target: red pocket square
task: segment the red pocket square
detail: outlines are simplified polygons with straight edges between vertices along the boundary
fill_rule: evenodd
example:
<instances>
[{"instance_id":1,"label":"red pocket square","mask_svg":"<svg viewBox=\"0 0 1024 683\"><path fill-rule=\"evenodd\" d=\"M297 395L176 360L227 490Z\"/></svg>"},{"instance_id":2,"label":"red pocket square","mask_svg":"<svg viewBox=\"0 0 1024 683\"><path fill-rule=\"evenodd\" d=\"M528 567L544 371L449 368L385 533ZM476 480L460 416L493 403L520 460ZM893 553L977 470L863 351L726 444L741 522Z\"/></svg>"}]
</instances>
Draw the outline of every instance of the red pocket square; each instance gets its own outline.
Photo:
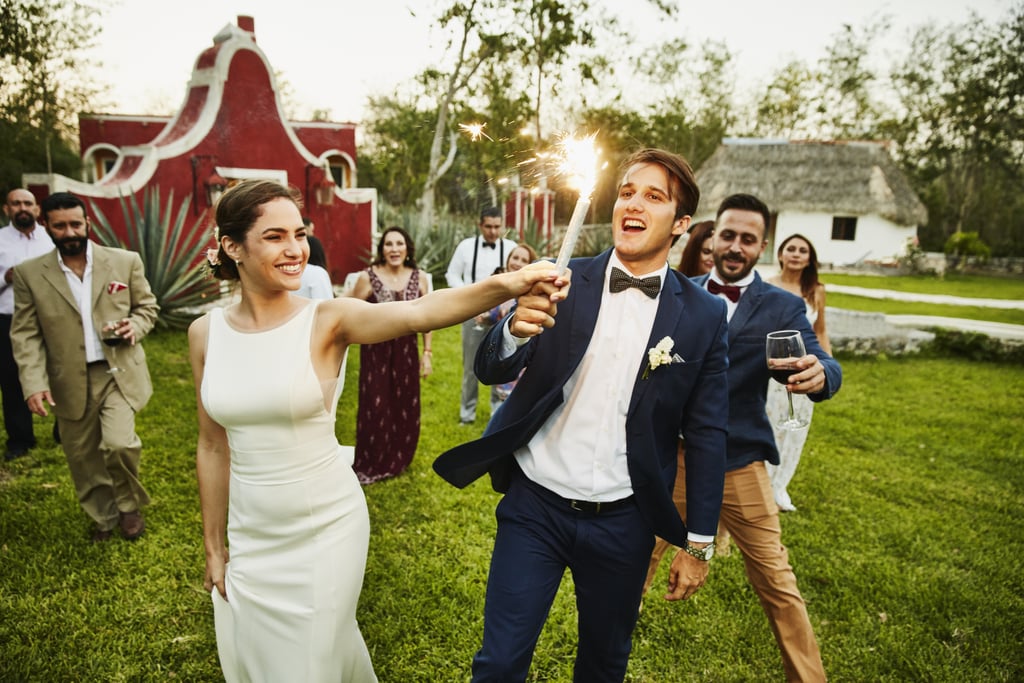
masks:
<instances>
[{"instance_id":1,"label":"red pocket square","mask_svg":"<svg viewBox=\"0 0 1024 683\"><path fill-rule=\"evenodd\" d=\"M117 281L111 281L108 285L107 290L108 294L113 294L119 292L128 288L127 284Z\"/></svg>"}]
</instances>

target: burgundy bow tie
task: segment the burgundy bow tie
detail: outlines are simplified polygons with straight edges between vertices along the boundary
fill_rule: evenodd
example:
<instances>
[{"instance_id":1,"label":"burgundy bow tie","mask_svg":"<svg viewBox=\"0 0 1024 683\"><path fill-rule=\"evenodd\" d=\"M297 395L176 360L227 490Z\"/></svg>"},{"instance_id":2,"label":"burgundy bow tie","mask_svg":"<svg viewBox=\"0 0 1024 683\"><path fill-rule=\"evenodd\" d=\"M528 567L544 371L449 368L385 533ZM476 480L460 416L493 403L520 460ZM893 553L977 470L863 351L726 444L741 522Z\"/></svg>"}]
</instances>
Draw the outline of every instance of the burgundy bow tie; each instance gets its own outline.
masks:
<instances>
[{"instance_id":1,"label":"burgundy bow tie","mask_svg":"<svg viewBox=\"0 0 1024 683\"><path fill-rule=\"evenodd\" d=\"M734 285L723 285L712 279L708 279L708 291L712 294L724 294L728 299L734 303L739 301L741 294L741 288Z\"/></svg>"}]
</instances>

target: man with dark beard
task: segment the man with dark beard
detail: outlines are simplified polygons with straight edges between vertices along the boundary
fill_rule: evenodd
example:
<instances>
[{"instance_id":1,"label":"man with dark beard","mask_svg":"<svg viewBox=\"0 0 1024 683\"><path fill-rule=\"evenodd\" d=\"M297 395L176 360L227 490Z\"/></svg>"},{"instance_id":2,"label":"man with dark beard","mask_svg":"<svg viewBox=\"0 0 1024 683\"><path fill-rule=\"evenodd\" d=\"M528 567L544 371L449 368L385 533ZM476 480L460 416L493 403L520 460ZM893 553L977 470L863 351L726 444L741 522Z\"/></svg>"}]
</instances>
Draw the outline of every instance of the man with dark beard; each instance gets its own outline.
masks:
<instances>
[{"instance_id":1,"label":"man with dark beard","mask_svg":"<svg viewBox=\"0 0 1024 683\"><path fill-rule=\"evenodd\" d=\"M742 552L747 576L764 609L781 654L786 680L808 683L827 680L817 642L786 548L782 543L779 513L765 465L779 463L775 438L765 407L770 374L766 358L766 334L786 329L800 332L807 354L795 361L788 377L787 391L806 395L815 403L829 399L839 390L843 375L839 363L822 349L806 315L806 304L800 297L765 283L754 269L767 244L767 229L772 214L763 201L749 194L736 194L726 197L718 208L712 244L714 267L709 274L693 278L695 282L723 300L728 310L728 430L723 498L719 525L730 533L737 548ZM677 485L673 496L680 510L686 510L686 489ZM681 462L676 482L685 482L685 467Z\"/></svg>"},{"instance_id":2,"label":"man with dark beard","mask_svg":"<svg viewBox=\"0 0 1024 683\"><path fill-rule=\"evenodd\" d=\"M55 193L43 201L41 220L57 249L20 265L14 274L15 311L11 328L11 340L29 410L43 417L51 407L59 425L62 443L80 505L94 522L93 542L107 541L118 525L124 538L135 541L146 528L140 510L150 499L138 478L141 443L135 431L135 416L152 395L152 386L140 341L154 326L159 308L144 274L143 262L136 252L101 247L89 240L89 223L82 200L69 193Z\"/></svg>"},{"instance_id":3,"label":"man with dark beard","mask_svg":"<svg viewBox=\"0 0 1024 683\"><path fill-rule=\"evenodd\" d=\"M25 261L53 250L53 242L42 226L37 223L39 208L33 195L25 189L13 189L7 194L3 209L10 222L6 227L0 230L0 392L2 396L4 426L7 433L5 460L9 461L21 456L36 445L31 414L25 402L10 341L10 330L14 307L14 294L11 286L15 268Z\"/></svg>"}]
</instances>

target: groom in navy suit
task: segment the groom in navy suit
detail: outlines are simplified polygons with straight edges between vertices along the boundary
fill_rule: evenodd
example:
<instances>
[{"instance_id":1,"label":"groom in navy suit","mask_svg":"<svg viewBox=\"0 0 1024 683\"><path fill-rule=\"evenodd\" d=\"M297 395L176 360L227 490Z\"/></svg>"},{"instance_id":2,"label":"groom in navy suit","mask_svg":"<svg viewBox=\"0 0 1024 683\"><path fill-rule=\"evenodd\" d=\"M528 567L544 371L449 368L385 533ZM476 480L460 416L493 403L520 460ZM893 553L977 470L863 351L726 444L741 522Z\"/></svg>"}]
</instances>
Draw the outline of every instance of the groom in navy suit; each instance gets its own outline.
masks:
<instances>
[{"instance_id":1,"label":"groom in navy suit","mask_svg":"<svg viewBox=\"0 0 1024 683\"><path fill-rule=\"evenodd\" d=\"M596 257L572 260L572 290L556 311L549 297L554 285L546 285L521 298L510 316L491 330L477 353L475 372L487 385L509 381L525 372L480 439L442 453L433 466L442 477L461 488L488 472L496 490L506 493L496 509L497 529L485 603L483 645L473 660L473 681L525 681L535 646L566 567L572 572L577 598L579 634L574 681L623 681L647 566L656 533L689 551L676 556L670 571L668 599L686 599L705 582L722 498L727 414L726 307L721 301L666 266L670 245L686 230L700 195L687 161L666 151L647 149L626 159L613 212L613 249ZM670 498L676 471L676 443L680 432L687 438L686 485L690 493L684 523Z\"/></svg>"}]
</instances>

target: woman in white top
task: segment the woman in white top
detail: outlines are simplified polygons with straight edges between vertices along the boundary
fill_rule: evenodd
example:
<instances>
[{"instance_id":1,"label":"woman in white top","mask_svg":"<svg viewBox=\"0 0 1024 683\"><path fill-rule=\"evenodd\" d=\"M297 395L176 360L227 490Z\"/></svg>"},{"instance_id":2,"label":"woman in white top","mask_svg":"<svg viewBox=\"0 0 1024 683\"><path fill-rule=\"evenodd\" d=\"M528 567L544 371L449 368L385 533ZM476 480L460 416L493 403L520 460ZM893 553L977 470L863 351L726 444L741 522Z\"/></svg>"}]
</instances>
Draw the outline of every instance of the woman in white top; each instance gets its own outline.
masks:
<instances>
[{"instance_id":1,"label":"woman in white top","mask_svg":"<svg viewBox=\"0 0 1024 683\"><path fill-rule=\"evenodd\" d=\"M799 296L805 301L807 317L823 349L831 355L831 347L826 328L825 309L825 286L818 280L818 262L815 249L808 239L798 234L793 234L782 241L777 252L781 272L765 281ZM781 511L796 511L787 489L799 462L809 429L786 430L775 427L774 432L780 459L779 466L767 465L776 502ZM785 387L777 382L769 382L766 410L774 426L781 421L784 415L788 415L788 403ZM805 418L809 426L814 405L806 395L793 394L793 407L797 416Z\"/></svg>"}]
</instances>

